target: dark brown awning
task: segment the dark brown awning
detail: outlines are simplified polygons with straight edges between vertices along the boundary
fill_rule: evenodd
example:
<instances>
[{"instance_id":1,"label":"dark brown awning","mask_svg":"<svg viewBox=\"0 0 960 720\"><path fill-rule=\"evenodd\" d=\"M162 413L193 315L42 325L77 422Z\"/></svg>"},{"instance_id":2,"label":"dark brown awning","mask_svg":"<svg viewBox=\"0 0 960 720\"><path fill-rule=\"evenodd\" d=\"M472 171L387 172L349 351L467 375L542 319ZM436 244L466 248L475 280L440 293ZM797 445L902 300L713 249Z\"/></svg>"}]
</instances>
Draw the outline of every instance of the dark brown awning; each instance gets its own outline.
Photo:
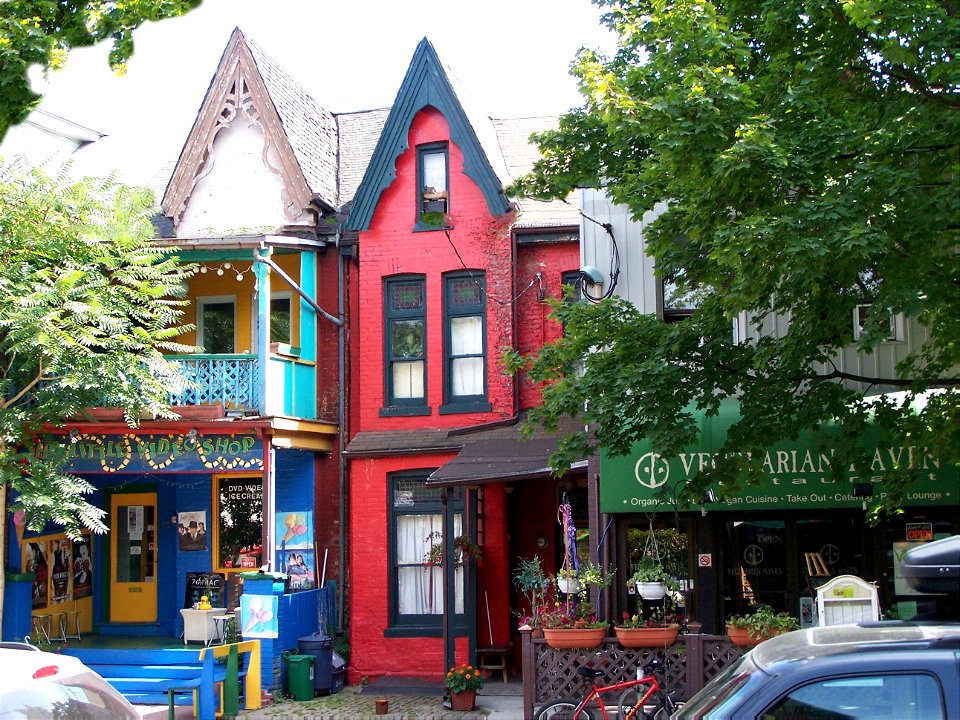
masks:
<instances>
[{"instance_id":1,"label":"dark brown awning","mask_svg":"<svg viewBox=\"0 0 960 720\"><path fill-rule=\"evenodd\" d=\"M474 484L531 479L549 476L552 472L548 460L557 444L555 439L536 439L526 440L501 438L494 440L480 440L467 443L458 456L434 472L425 483L429 486L440 486ZM571 468L570 473L581 474L586 471L586 461L579 461Z\"/></svg>"}]
</instances>

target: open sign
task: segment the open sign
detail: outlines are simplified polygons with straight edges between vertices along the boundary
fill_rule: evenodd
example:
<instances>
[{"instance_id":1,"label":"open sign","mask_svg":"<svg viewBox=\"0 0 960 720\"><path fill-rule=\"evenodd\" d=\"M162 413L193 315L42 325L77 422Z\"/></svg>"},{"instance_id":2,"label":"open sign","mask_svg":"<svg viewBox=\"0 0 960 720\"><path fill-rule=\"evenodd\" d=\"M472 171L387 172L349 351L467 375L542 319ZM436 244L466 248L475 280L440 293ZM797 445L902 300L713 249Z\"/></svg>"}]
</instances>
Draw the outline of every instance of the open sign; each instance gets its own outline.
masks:
<instances>
[{"instance_id":1,"label":"open sign","mask_svg":"<svg viewBox=\"0 0 960 720\"><path fill-rule=\"evenodd\" d=\"M906 540L912 542L925 542L933 539L932 523L906 523Z\"/></svg>"}]
</instances>

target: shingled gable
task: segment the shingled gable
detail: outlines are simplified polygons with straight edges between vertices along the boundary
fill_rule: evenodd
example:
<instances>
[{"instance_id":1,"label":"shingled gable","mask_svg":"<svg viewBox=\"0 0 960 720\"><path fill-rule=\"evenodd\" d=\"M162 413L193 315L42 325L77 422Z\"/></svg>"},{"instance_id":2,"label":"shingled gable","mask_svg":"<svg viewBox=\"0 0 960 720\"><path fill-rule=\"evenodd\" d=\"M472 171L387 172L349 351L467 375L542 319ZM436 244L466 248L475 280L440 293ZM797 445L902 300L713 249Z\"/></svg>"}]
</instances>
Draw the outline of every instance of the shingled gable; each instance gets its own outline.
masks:
<instances>
[{"instance_id":1,"label":"shingled gable","mask_svg":"<svg viewBox=\"0 0 960 720\"><path fill-rule=\"evenodd\" d=\"M323 109L295 82L236 28L232 33L164 194L162 205L163 213L179 224L196 184L204 174L218 132L240 116L246 120L258 122L264 133L265 143L272 145L277 166L270 169L283 179L284 214L292 221L300 217L314 198L332 210L336 205L336 122L332 115Z\"/></svg>"},{"instance_id":2,"label":"shingled gable","mask_svg":"<svg viewBox=\"0 0 960 720\"><path fill-rule=\"evenodd\" d=\"M347 227L353 230L367 230L381 195L395 178L395 165L398 157L408 148L407 141L408 130L416 114L427 106L434 107L443 114L449 126L452 140L464 154L464 172L481 188L491 215L498 215L509 211L510 204L503 192L501 180L495 172L472 123L431 43L424 37L418 44L363 179L357 191Z\"/></svg>"}]
</instances>

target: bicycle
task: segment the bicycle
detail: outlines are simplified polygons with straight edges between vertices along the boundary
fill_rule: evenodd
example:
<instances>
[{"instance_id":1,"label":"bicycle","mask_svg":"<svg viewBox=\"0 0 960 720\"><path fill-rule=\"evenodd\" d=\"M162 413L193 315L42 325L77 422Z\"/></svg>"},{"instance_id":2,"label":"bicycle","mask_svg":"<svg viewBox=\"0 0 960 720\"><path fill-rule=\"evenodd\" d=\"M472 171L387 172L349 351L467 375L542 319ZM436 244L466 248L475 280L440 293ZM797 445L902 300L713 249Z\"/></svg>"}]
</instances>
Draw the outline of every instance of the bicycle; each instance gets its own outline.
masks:
<instances>
[{"instance_id":1,"label":"bicycle","mask_svg":"<svg viewBox=\"0 0 960 720\"><path fill-rule=\"evenodd\" d=\"M600 709L600 716L605 719L609 718L602 696L607 693L622 691L616 703L618 720L665 720L680 707L662 687L655 674L662 666L661 659L654 657L643 668L638 670L636 679L605 686L596 685L595 680L603 675L603 671L585 667L578 668L576 673L591 680L591 690L582 700L564 699L553 700L544 705L535 715L535 720L594 720L594 715L587 706L595 699ZM645 705L656 695L656 705L651 712L646 712Z\"/></svg>"}]
</instances>

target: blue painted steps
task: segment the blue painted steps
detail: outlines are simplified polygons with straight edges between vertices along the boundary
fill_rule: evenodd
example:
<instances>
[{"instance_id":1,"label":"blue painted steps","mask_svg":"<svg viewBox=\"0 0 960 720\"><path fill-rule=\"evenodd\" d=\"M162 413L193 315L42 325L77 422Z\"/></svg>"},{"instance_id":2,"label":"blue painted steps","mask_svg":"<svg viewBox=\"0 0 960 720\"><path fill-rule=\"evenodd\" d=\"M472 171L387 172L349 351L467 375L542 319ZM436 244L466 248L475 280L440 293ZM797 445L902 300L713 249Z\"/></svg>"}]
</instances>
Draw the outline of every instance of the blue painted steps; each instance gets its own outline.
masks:
<instances>
[{"instance_id":1,"label":"blue painted steps","mask_svg":"<svg viewBox=\"0 0 960 720\"><path fill-rule=\"evenodd\" d=\"M200 648L192 647L152 649L88 648L68 647L61 652L78 658L96 672L134 704L166 705L168 701L167 689L171 687L184 687L200 681L204 663L200 659ZM192 692L176 693L173 701L178 705L193 705ZM223 666L218 665L219 672L221 676Z\"/></svg>"}]
</instances>

